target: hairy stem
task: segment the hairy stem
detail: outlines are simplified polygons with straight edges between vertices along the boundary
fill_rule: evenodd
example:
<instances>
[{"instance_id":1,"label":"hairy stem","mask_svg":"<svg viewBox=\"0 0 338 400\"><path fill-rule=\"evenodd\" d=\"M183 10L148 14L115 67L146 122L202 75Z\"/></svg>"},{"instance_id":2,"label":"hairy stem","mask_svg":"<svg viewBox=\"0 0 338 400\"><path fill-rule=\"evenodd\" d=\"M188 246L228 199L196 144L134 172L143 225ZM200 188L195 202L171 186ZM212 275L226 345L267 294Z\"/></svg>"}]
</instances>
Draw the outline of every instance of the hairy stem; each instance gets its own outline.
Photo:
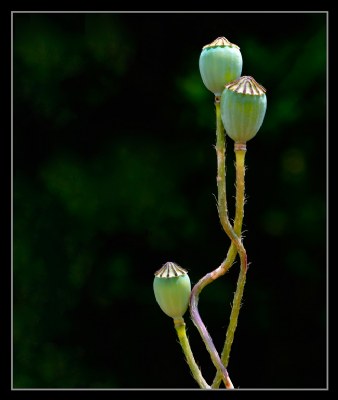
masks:
<instances>
[{"instance_id":1,"label":"hairy stem","mask_svg":"<svg viewBox=\"0 0 338 400\"><path fill-rule=\"evenodd\" d=\"M220 114L220 104L216 100L217 132L217 141L216 146L218 170L217 180L218 192L218 211L221 224L225 232L236 248L241 260L241 264L246 267L246 252L240 237L240 231L238 235L233 227L232 227L228 217L226 194L226 181L225 158L225 136ZM241 226L243 217L244 197L244 163L243 165L243 177L241 182L239 182L240 178L237 166L236 169L236 196L240 195L239 191L243 191L242 200L240 204L236 198L236 207L235 227L239 228ZM241 150L241 154L244 162L244 158L245 150ZM239 158L235 163L240 162L240 155ZM232 254L234 250L230 249ZM238 153L236 150L236 156Z\"/></svg>"},{"instance_id":2,"label":"hairy stem","mask_svg":"<svg viewBox=\"0 0 338 400\"><path fill-rule=\"evenodd\" d=\"M227 371L222 362L205 325L202 320L198 310L198 305L199 295L204 287L225 273L231 266L235 259L237 251L236 246L232 245L229 250L226 260L215 270L207 274L195 284L192 290L190 298L190 312L192 320L199 332L211 357L211 359L217 370L217 374L223 381L227 388L234 388ZM217 176L218 198L218 210L220 218L227 227L232 230L228 217L226 197L226 186L225 177L226 173L225 162L225 135L220 112L220 100L217 96L215 99L216 115L216 142L217 164Z\"/></svg>"},{"instance_id":3,"label":"hairy stem","mask_svg":"<svg viewBox=\"0 0 338 400\"><path fill-rule=\"evenodd\" d=\"M183 318L174 319L174 323L178 338L190 369L193 376L200 388L207 389L212 389L207 383L203 377L199 368L194 358L189 342L186 332L186 325Z\"/></svg>"},{"instance_id":4,"label":"hairy stem","mask_svg":"<svg viewBox=\"0 0 338 400\"><path fill-rule=\"evenodd\" d=\"M233 385L226 369L223 364L214 344L211 337L204 324L200 316L198 309L198 293L209 283L211 278L209 273L204 277L196 284L192 290L190 300L190 309L191 317L203 340L205 344L206 348L210 355L212 361L216 369L219 373L220 379L223 380L225 387L229 389L233 389Z\"/></svg>"},{"instance_id":5,"label":"hairy stem","mask_svg":"<svg viewBox=\"0 0 338 400\"><path fill-rule=\"evenodd\" d=\"M239 247L239 253L241 260L241 266L231 312L230 319L226 335L226 338L221 358L225 367L227 367L229 360L231 348L234 339L234 335L237 325L246 278L247 266L247 258L245 249L244 249L243 245ZM235 143L236 165L236 214L234 224L234 231L240 238L242 227L242 223L244 215L245 191L245 158L246 148L245 144L241 144ZM215 388L219 387L222 378L217 370L216 376L211 387Z\"/></svg>"}]
</instances>

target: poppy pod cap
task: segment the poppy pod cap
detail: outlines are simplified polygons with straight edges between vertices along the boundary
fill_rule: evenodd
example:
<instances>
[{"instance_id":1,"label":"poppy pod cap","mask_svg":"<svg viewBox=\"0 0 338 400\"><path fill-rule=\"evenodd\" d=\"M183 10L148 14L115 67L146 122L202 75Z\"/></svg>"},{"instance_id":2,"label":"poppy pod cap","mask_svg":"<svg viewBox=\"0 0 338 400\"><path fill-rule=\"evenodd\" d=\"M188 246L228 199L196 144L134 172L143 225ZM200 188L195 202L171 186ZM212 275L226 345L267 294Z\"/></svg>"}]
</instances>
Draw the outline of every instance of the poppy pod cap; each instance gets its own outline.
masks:
<instances>
[{"instance_id":1,"label":"poppy pod cap","mask_svg":"<svg viewBox=\"0 0 338 400\"><path fill-rule=\"evenodd\" d=\"M222 121L226 132L228 136L238 143L245 143L256 135L262 124L265 116L267 106L266 89L255 81L251 76L243 76L238 79L226 85L221 97L220 109Z\"/></svg>"},{"instance_id":2,"label":"poppy pod cap","mask_svg":"<svg viewBox=\"0 0 338 400\"><path fill-rule=\"evenodd\" d=\"M241 53L239 47L229 41L224 37L219 37L209 44L204 46L200 55L199 62L199 67L202 80L207 89L211 91L216 96L220 96L226 84L236 79L241 76L243 62Z\"/></svg>"},{"instance_id":3,"label":"poppy pod cap","mask_svg":"<svg viewBox=\"0 0 338 400\"><path fill-rule=\"evenodd\" d=\"M155 298L160 307L164 313L173 318L181 318L187 310L191 291L191 282L186 270L172 262L168 262L162 266L162 268L155 272L155 275L153 283L153 287Z\"/></svg>"}]
</instances>

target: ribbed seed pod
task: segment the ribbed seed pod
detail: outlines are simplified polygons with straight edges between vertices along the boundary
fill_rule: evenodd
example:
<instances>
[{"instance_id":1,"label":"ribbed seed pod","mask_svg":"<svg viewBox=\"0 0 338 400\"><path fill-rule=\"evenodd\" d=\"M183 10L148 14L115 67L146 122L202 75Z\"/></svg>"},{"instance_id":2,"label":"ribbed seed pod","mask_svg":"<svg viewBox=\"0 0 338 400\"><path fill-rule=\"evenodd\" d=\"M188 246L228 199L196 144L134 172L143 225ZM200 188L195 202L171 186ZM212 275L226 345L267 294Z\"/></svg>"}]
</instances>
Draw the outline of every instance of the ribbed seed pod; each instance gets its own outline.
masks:
<instances>
[{"instance_id":1,"label":"ribbed seed pod","mask_svg":"<svg viewBox=\"0 0 338 400\"><path fill-rule=\"evenodd\" d=\"M155 277L153 283L153 288L156 300L163 312L173 318L177 318L182 317L188 308L191 289L191 282L186 270L172 262L168 262L163 265L161 269L155 272Z\"/></svg>"},{"instance_id":2,"label":"ribbed seed pod","mask_svg":"<svg viewBox=\"0 0 338 400\"><path fill-rule=\"evenodd\" d=\"M230 42L224 37L219 37L211 43L203 47L199 60L199 67L202 80L207 89L214 93L216 96L220 96L223 91L226 84L236 79L241 76L243 62L241 53L238 46Z\"/></svg>"},{"instance_id":3,"label":"ribbed seed pod","mask_svg":"<svg viewBox=\"0 0 338 400\"><path fill-rule=\"evenodd\" d=\"M222 94L220 106L221 116L226 133L237 143L245 143L256 135L262 124L266 111L267 106L266 89L255 81L251 76L244 76L228 84Z\"/></svg>"}]
</instances>

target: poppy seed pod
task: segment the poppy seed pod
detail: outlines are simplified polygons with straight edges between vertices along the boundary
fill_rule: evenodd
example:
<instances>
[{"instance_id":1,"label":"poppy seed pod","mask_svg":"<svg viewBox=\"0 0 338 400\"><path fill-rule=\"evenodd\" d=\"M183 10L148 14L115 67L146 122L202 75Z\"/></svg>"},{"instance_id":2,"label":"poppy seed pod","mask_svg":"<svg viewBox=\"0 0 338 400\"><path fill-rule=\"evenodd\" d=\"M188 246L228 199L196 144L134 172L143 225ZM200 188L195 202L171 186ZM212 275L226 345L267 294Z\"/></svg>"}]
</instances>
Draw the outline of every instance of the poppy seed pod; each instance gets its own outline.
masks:
<instances>
[{"instance_id":1,"label":"poppy seed pod","mask_svg":"<svg viewBox=\"0 0 338 400\"><path fill-rule=\"evenodd\" d=\"M236 79L241 76L243 62L241 53L238 46L230 42L224 37L219 37L211 43L203 47L199 60L199 67L202 80L207 89L214 93L216 96L220 96L223 91L226 84Z\"/></svg>"},{"instance_id":2,"label":"poppy seed pod","mask_svg":"<svg viewBox=\"0 0 338 400\"><path fill-rule=\"evenodd\" d=\"M173 318L178 318L182 317L188 308L191 289L191 282L186 270L185 270L176 264L171 262L168 262L163 265L161 269L155 272L155 277L153 283L153 288L156 300L163 312Z\"/></svg>"},{"instance_id":3,"label":"poppy seed pod","mask_svg":"<svg viewBox=\"0 0 338 400\"><path fill-rule=\"evenodd\" d=\"M262 124L266 111L267 106L266 89L260 85L250 76L244 76L228 84L227 84L221 96L220 108L222 121L227 135L236 142L244 144L255 136Z\"/></svg>"}]
</instances>

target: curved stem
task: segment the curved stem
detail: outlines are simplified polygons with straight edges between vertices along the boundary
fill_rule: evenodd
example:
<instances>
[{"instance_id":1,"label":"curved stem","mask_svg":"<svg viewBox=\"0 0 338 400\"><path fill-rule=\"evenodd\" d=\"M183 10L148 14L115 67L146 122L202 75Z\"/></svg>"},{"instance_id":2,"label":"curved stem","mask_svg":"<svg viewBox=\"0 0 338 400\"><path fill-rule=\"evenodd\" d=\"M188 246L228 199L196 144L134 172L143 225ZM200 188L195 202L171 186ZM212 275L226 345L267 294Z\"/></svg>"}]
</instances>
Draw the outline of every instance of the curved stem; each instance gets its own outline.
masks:
<instances>
[{"instance_id":1,"label":"curved stem","mask_svg":"<svg viewBox=\"0 0 338 400\"><path fill-rule=\"evenodd\" d=\"M223 379L224 383L227 388L234 388L227 371L222 362L214 345L210 335L207 330L200 316L198 309L198 305L199 295L204 287L225 273L231 266L235 259L237 251L236 246L232 244L228 252L226 260L215 270L205 275L200 281L196 283L192 290L190 298L190 312L192 320L199 332L211 357L211 359L217 370L218 376ZM221 118L220 107L220 98L215 96L216 118L216 142L217 164L217 176L218 198L218 210L222 224L224 224L232 229L231 225L228 219L228 215L226 197L226 185L225 178L226 174L225 159L225 151L226 147L224 130Z\"/></svg>"},{"instance_id":2,"label":"curved stem","mask_svg":"<svg viewBox=\"0 0 338 400\"><path fill-rule=\"evenodd\" d=\"M199 368L194 358L189 342L186 332L185 323L183 317L174 319L174 323L178 338L190 369L193 376L200 388L207 389L212 389L207 383L203 377Z\"/></svg>"},{"instance_id":3,"label":"curved stem","mask_svg":"<svg viewBox=\"0 0 338 400\"><path fill-rule=\"evenodd\" d=\"M220 114L220 104L216 99L215 103L216 107L217 129L217 141L216 146L218 169L217 181L218 191L218 211L221 224L225 232L231 240L237 250L241 260L241 264L246 265L246 252L244 247L240 238L240 230L238 235L233 227L232 227L228 217L227 203L226 198L226 186L225 151L225 136ZM241 181L239 174L238 167L236 166L236 214L234 226L238 229L241 227L243 216L244 198L244 163L243 166L243 178ZM241 204L237 199L237 195L240 195L239 191L243 191L242 202ZM243 163L244 159L245 150L241 149L246 145L240 145L241 150L239 150L240 154L243 155ZM239 160L236 160L236 164L241 162L240 160L241 156L239 156ZM236 149L236 158L238 153Z\"/></svg>"},{"instance_id":4,"label":"curved stem","mask_svg":"<svg viewBox=\"0 0 338 400\"><path fill-rule=\"evenodd\" d=\"M191 293L190 302L190 309L191 317L203 340L210 355L212 361L218 372L220 377L223 381L226 388L231 389L233 388L233 385L226 369L223 364L214 344L211 337L204 324L200 316L198 309L198 301L199 297L198 295L203 288L209 283L213 280L210 273L202 278L193 288Z\"/></svg>"},{"instance_id":5,"label":"curved stem","mask_svg":"<svg viewBox=\"0 0 338 400\"><path fill-rule=\"evenodd\" d=\"M217 168L217 183L218 193L217 208L221 224L225 232L232 241L231 245L228 251L227 256L220 266L211 273L212 280L209 283L227 272L227 271L232 265L235 259L237 252L237 248L241 246L241 243L235 231L232 227L228 215L226 192L226 165L225 161L226 157L226 145L224 128L221 117L220 104L220 98L216 96L215 98L216 118L216 140Z\"/></svg>"},{"instance_id":6,"label":"curved stem","mask_svg":"<svg viewBox=\"0 0 338 400\"><path fill-rule=\"evenodd\" d=\"M239 253L241 260L241 266L233 302L233 306L231 311L229 324L227 329L226 338L221 358L225 367L227 367L229 360L232 343L233 343L234 335L237 325L246 278L247 266L247 258L245 248L244 250L243 244L239 249ZM234 224L234 229L237 235L241 237L242 223L244 215L245 191L245 161L246 145L235 143L236 165L236 214ZM218 387L222 379L218 371L211 387L216 388Z\"/></svg>"}]
</instances>

